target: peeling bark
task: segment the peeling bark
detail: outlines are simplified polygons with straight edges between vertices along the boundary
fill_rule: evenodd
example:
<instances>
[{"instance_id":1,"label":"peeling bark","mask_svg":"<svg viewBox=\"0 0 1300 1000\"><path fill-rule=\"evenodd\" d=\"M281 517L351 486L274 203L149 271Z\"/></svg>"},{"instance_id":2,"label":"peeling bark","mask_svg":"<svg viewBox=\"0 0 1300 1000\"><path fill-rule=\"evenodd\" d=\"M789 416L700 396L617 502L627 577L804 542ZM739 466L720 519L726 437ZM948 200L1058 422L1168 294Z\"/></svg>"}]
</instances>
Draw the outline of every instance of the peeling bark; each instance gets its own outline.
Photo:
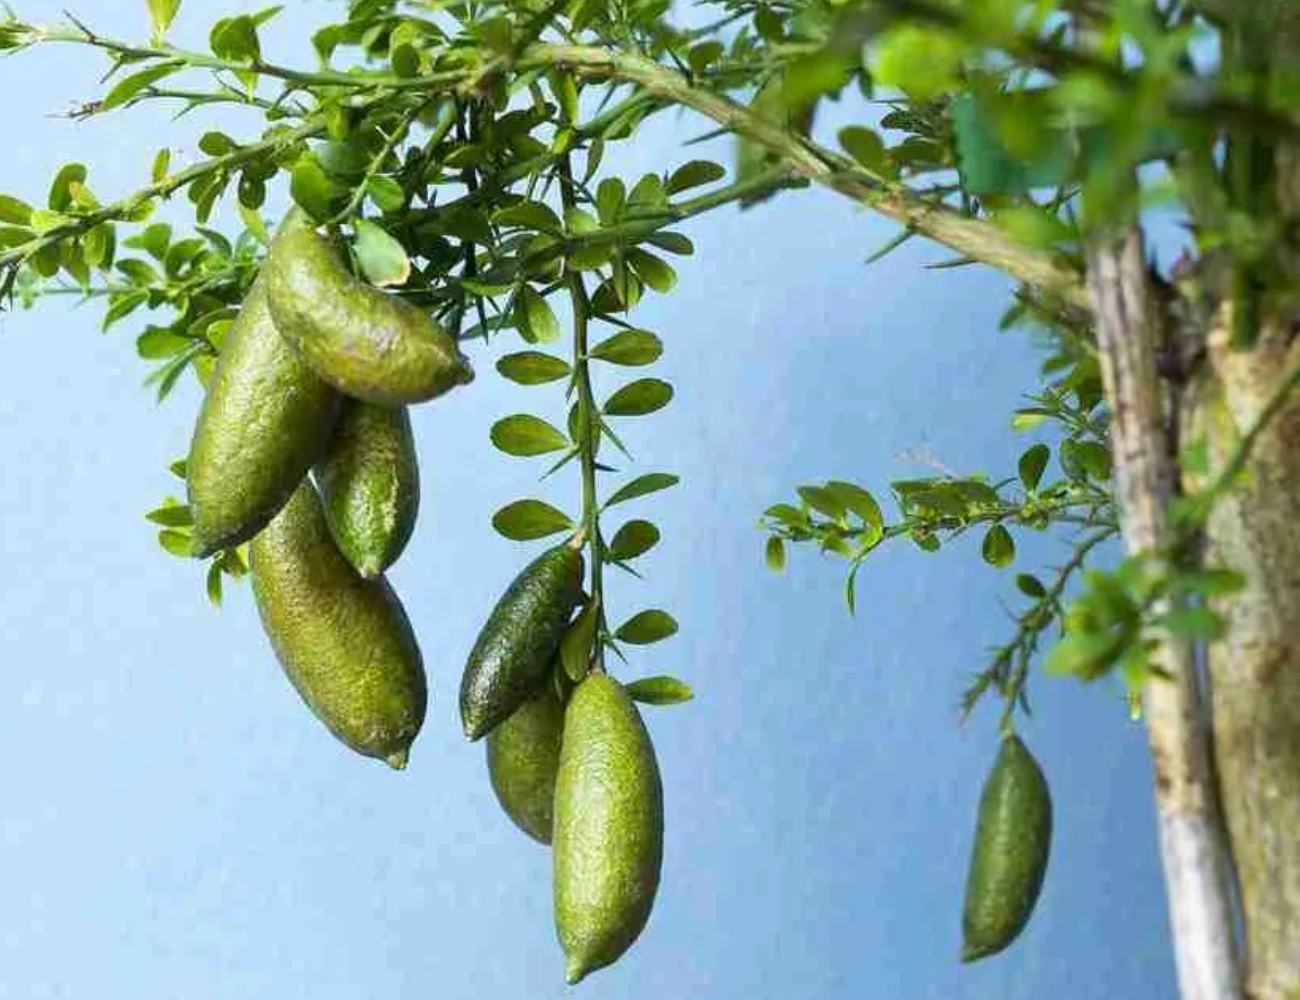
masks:
<instances>
[{"instance_id":1,"label":"peeling bark","mask_svg":"<svg viewBox=\"0 0 1300 1000\"><path fill-rule=\"evenodd\" d=\"M1144 697L1149 739L1154 761L1162 856L1181 1000L1237 1000L1241 997L1223 845L1193 651L1188 645L1168 643L1156 655L1171 679L1149 683ZM1126 549L1132 555L1160 550L1167 537L1167 509L1177 472L1171 454L1166 406L1156 365L1164 340L1161 316L1147 266L1140 230L1134 228L1116 238L1097 238L1088 249L1088 279L1108 400L1114 417L1111 430L1118 497Z\"/></svg>"},{"instance_id":2,"label":"peeling bark","mask_svg":"<svg viewBox=\"0 0 1300 1000\"><path fill-rule=\"evenodd\" d=\"M1216 766L1245 919L1247 960L1246 993L1254 1000L1300 1000L1300 398L1281 411L1258 435L1243 477L1217 504L1206 530L1208 561L1243 573L1247 587L1223 604L1230 631L1209 649ZM1208 444L1212 471L1222 468L1300 358L1300 345L1292 344L1289 330L1267 330L1252 351L1232 351L1227 347L1229 323L1209 338L1210 371L1198 393L1196 427Z\"/></svg>"}]
</instances>

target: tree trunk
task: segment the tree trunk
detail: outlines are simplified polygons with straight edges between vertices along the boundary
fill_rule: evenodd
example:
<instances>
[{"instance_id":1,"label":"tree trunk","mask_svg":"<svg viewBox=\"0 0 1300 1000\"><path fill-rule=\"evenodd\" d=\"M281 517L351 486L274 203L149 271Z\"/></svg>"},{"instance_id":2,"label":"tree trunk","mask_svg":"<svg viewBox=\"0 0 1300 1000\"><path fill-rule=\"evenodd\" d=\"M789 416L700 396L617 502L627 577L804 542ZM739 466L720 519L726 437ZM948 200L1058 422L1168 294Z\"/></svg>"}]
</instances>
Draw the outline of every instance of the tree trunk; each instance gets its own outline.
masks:
<instances>
[{"instance_id":1,"label":"tree trunk","mask_svg":"<svg viewBox=\"0 0 1300 1000\"><path fill-rule=\"evenodd\" d=\"M1288 404L1266 423L1255 440L1242 478L1217 504L1206 529L1208 564L1234 569L1246 576L1246 589L1224 602L1229 632L1209 649L1216 766L1245 919L1247 963L1246 993L1254 1000L1300 1000L1300 400ZM1251 351L1233 351L1227 346L1229 323L1210 336L1208 371L1195 396L1195 431L1207 442L1212 474L1223 468L1300 359L1289 328L1266 330Z\"/></svg>"},{"instance_id":2,"label":"tree trunk","mask_svg":"<svg viewBox=\"0 0 1300 1000\"><path fill-rule=\"evenodd\" d=\"M1236 1000L1241 996L1226 875L1226 857L1215 799L1207 736L1194 656L1187 644L1168 643L1155 656L1170 678L1147 685L1145 710L1154 765L1161 846L1178 980L1182 1000ZM1119 503L1126 549L1130 554L1157 553L1167 541L1167 517L1176 473L1170 439L1169 410L1157 371L1157 359L1165 341L1162 315L1152 287L1140 230L1135 227L1117 237L1102 234L1089 245L1088 279L1107 395L1113 417L1111 432Z\"/></svg>"}]
</instances>

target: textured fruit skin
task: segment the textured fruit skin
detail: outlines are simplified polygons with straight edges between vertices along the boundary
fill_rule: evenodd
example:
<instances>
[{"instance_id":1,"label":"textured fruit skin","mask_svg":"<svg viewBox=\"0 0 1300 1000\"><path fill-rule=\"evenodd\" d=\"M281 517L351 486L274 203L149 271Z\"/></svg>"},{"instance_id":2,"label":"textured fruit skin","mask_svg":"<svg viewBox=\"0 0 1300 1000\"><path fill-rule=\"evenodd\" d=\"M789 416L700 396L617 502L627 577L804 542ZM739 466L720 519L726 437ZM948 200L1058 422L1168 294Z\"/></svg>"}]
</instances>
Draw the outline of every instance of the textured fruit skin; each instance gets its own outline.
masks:
<instances>
[{"instance_id":1,"label":"textured fruit skin","mask_svg":"<svg viewBox=\"0 0 1300 1000\"><path fill-rule=\"evenodd\" d=\"M564 708L551 685L546 684L536 696L526 701L508 718L489 733L486 741L486 755L491 785L504 811L520 829L539 842L549 844L552 838L554 793L564 725Z\"/></svg>"},{"instance_id":2,"label":"textured fruit skin","mask_svg":"<svg viewBox=\"0 0 1300 1000\"><path fill-rule=\"evenodd\" d=\"M331 538L315 488L305 480L282 510L253 541L250 548L253 589L263 626L288 677L309 707L341 741L360 754L383 759L397 769L405 765L409 749L425 718L428 691L420 652L404 608L385 579L363 580L340 553Z\"/></svg>"},{"instance_id":3,"label":"textured fruit skin","mask_svg":"<svg viewBox=\"0 0 1300 1000\"><path fill-rule=\"evenodd\" d=\"M471 382L474 374L452 338L422 311L405 300L368 285L350 274L333 246L313 229L301 228L282 237L265 264L268 304L276 326L322 378L349 396L382 406L396 406L432 399L458 385Z\"/></svg>"},{"instance_id":4,"label":"textured fruit skin","mask_svg":"<svg viewBox=\"0 0 1300 1000\"><path fill-rule=\"evenodd\" d=\"M1052 829L1052 807L1048 785L1035 759L1020 739L1013 735L1005 738L981 796L975 841L968 875L963 916L963 962L971 962L1004 950L1015 940L1029 920L1041 890L1049 858Z\"/></svg>"},{"instance_id":5,"label":"textured fruit skin","mask_svg":"<svg viewBox=\"0 0 1300 1000\"><path fill-rule=\"evenodd\" d=\"M460 691L460 709L465 735L476 741L508 717L542 685L573 610L580 599L584 567L581 554L566 544L547 550L518 574L496 605L480 633L467 661Z\"/></svg>"},{"instance_id":6,"label":"textured fruit skin","mask_svg":"<svg viewBox=\"0 0 1300 1000\"><path fill-rule=\"evenodd\" d=\"M370 579L382 573L398 559L410 539L418 512L420 491L417 456L409 415L405 407L385 408L355 400L346 400L325 457L316 465L315 473L330 530L341 552L362 576Z\"/></svg>"},{"instance_id":7,"label":"textured fruit skin","mask_svg":"<svg viewBox=\"0 0 1300 1000\"><path fill-rule=\"evenodd\" d=\"M272 519L328 445L339 404L338 394L319 378L275 329L267 306L265 277L258 275L228 335L199 414L188 458L187 482L196 542L203 555L248 541ZM279 239L302 223L296 214L287 221Z\"/></svg>"},{"instance_id":8,"label":"textured fruit skin","mask_svg":"<svg viewBox=\"0 0 1300 1000\"><path fill-rule=\"evenodd\" d=\"M617 681L597 673L580 682L567 705L555 799L553 858L555 918L558 936L566 956L566 981L573 985L595 970L615 962L637 938L649 918L660 879L663 848L663 801L660 775L651 741L635 704Z\"/></svg>"}]
</instances>

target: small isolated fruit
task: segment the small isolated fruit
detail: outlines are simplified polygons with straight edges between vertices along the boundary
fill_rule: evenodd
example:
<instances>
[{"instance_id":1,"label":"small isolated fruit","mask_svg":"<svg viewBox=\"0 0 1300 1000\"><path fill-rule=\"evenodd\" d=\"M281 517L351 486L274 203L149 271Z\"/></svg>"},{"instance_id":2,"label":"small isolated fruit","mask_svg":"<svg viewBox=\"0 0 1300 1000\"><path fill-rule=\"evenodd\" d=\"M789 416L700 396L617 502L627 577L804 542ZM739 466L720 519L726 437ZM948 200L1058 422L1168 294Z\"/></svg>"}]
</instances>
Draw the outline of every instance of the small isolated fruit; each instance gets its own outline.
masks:
<instances>
[{"instance_id":1,"label":"small isolated fruit","mask_svg":"<svg viewBox=\"0 0 1300 1000\"><path fill-rule=\"evenodd\" d=\"M568 703L556 786L553 848L555 917L558 936L566 956L566 981L574 985L592 971L614 963L638 937L649 918L659 883L663 849L663 802L661 780L651 740L635 705L620 683L603 674L594 674L578 685Z\"/></svg>"},{"instance_id":2,"label":"small isolated fruit","mask_svg":"<svg viewBox=\"0 0 1300 1000\"><path fill-rule=\"evenodd\" d=\"M567 543L547 550L518 574L496 605L480 633L467 661L460 691L460 709L465 735L476 741L510 716L525 700L535 694L545 679L572 612L581 597L584 566L580 552Z\"/></svg>"},{"instance_id":3,"label":"small isolated fruit","mask_svg":"<svg viewBox=\"0 0 1300 1000\"><path fill-rule=\"evenodd\" d=\"M473 379L473 372L451 336L415 305L359 280L348 271L335 247L312 228L302 228L286 235L274 246L265 266L269 307L277 329L293 344L321 378L349 396L379 405L395 406L428 400Z\"/></svg>"},{"instance_id":4,"label":"small isolated fruit","mask_svg":"<svg viewBox=\"0 0 1300 1000\"><path fill-rule=\"evenodd\" d=\"M543 844L551 843L554 796L564 723L564 708L552 685L546 683L536 696L526 701L508 718L491 731L486 740L486 756L492 787L505 812L520 829Z\"/></svg>"},{"instance_id":5,"label":"small isolated fruit","mask_svg":"<svg viewBox=\"0 0 1300 1000\"><path fill-rule=\"evenodd\" d=\"M384 408L354 400L346 400L326 455L315 467L329 529L342 552L361 575L371 579L383 572L400 557L413 531L419 506L419 477L415 445L408 412L404 407Z\"/></svg>"},{"instance_id":6,"label":"small isolated fruit","mask_svg":"<svg viewBox=\"0 0 1300 1000\"><path fill-rule=\"evenodd\" d=\"M971 962L1002 951L1014 941L1028 922L1040 893L1049 858L1052 827L1052 808L1048 785L1035 759L1017 735L1006 736L981 796L975 841L968 875L963 916L963 962Z\"/></svg>"},{"instance_id":7,"label":"small isolated fruit","mask_svg":"<svg viewBox=\"0 0 1300 1000\"><path fill-rule=\"evenodd\" d=\"M276 330L268 310L264 276L257 277L227 337L199 414L187 464L188 494L194 517L194 536L201 556L248 541L275 516L328 444L339 402L337 393L321 380ZM277 239L305 224L299 213L292 213Z\"/></svg>"},{"instance_id":8,"label":"small isolated fruit","mask_svg":"<svg viewBox=\"0 0 1300 1000\"><path fill-rule=\"evenodd\" d=\"M288 677L309 707L341 741L359 753L385 760L395 768L405 767L412 742L425 719L427 687L420 651L404 608L384 577L368 581L359 576L337 549L329 532L315 488L305 480L273 521L253 541L250 548L253 589L263 626Z\"/></svg>"}]
</instances>

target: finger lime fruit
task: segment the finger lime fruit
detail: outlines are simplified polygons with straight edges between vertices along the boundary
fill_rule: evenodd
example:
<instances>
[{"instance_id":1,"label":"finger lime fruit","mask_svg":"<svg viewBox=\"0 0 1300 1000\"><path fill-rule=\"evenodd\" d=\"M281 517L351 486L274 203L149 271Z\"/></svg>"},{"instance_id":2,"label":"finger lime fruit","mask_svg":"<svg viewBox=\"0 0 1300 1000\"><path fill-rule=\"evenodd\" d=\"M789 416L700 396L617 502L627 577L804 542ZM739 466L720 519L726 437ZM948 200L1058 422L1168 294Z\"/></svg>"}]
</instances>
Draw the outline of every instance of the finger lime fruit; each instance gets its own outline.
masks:
<instances>
[{"instance_id":1,"label":"finger lime fruit","mask_svg":"<svg viewBox=\"0 0 1300 1000\"><path fill-rule=\"evenodd\" d=\"M481 631L467 661L460 691L460 709L465 735L472 740L478 740L510 715L543 684L571 614L581 597L584 566L580 552L567 543L549 549L521 571L497 603Z\"/></svg>"},{"instance_id":2,"label":"finger lime fruit","mask_svg":"<svg viewBox=\"0 0 1300 1000\"><path fill-rule=\"evenodd\" d=\"M420 651L404 608L385 578L366 580L359 576L338 550L330 534L315 488L305 480L270 524L255 537L249 549L253 589L263 626L290 681L310 708L340 741L359 753L382 759L399 770L406 765L410 746L422 726L427 706L427 687Z\"/></svg>"},{"instance_id":3,"label":"finger lime fruit","mask_svg":"<svg viewBox=\"0 0 1300 1000\"><path fill-rule=\"evenodd\" d=\"M486 755L491 785L504 811L521 830L543 844L551 843L554 795L564 723L564 708L552 684L544 684L538 694L524 702L511 716L490 731L486 740Z\"/></svg>"},{"instance_id":4,"label":"finger lime fruit","mask_svg":"<svg viewBox=\"0 0 1300 1000\"><path fill-rule=\"evenodd\" d=\"M265 265L269 308L277 328L299 351L320 377L351 397L386 407L429 400L473 379L473 372L451 336L420 309L395 295L386 293L352 276L332 244L312 228L301 228L278 240Z\"/></svg>"},{"instance_id":5,"label":"finger lime fruit","mask_svg":"<svg viewBox=\"0 0 1300 1000\"><path fill-rule=\"evenodd\" d=\"M1029 920L1041 890L1049 858L1052 827L1052 808L1049 790L1041 769L1023 742L1015 734L1005 737L993 768L982 790L976 835L967 881L963 917L963 962L971 962L1002 951L1014 941Z\"/></svg>"},{"instance_id":6,"label":"finger lime fruit","mask_svg":"<svg viewBox=\"0 0 1300 1000\"><path fill-rule=\"evenodd\" d=\"M382 573L398 559L412 535L419 506L419 482L417 458L409 415L405 407L388 408L346 399L326 455L316 466L315 472L330 530L339 549L362 577L373 578Z\"/></svg>"},{"instance_id":7,"label":"finger lime fruit","mask_svg":"<svg viewBox=\"0 0 1300 1000\"><path fill-rule=\"evenodd\" d=\"M328 445L339 403L338 393L320 379L275 328L267 306L264 274L258 276L227 336L198 417L187 463L188 494L194 520L194 536L201 556L248 541L274 517ZM277 241L306 223L295 212L282 228Z\"/></svg>"},{"instance_id":8,"label":"finger lime fruit","mask_svg":"<svg viewBox=\"0 0 1300 1000\"><path fill-rule=\"evenodd\" d=\"M577 686L566 708L559 769L556 782L553 850L555 918L558 936L566 956L566 981L574 985L591 972L615 962L637 938L648 921L660 879L663 848L663 802L661 781L653 747L639 712L621 684L604 674L591 675Z\"/></svg>"}]
</instances>

